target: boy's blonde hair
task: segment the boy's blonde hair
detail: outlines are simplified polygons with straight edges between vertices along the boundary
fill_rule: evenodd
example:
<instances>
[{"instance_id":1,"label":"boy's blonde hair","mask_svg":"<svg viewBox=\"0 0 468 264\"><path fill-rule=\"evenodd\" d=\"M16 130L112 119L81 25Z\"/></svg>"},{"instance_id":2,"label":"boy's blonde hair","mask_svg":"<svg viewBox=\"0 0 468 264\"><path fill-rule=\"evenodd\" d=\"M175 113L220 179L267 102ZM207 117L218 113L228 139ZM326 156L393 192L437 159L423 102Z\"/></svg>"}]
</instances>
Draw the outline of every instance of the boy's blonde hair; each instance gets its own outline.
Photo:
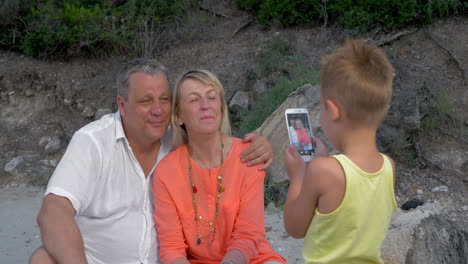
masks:
<instances>
[{"instance_id":1,"label":"boy's blonde hair","mask_svg":"<svg viewBox=\"0 0 468 264\"><path fill-rule=\"evenodd\" d=\"M336 52L321 59L320 68L321 92L323 100L331 99L337 101L343 109L345 116L355 123L366 125L380 124L383 120L387 112L392 94L393 68L382 51L378 48L367 45L361 40L357 40L347 39L342 47L338 48Z\"/></svg>"},{"instance_id":2,"label":"boy's blonde hair","mask_svg":"<svg viewBox=\"0 0 468 264\"><path fill-rule=\"evenodd\" d=\"M186 72L179 77L176 83L173 91L172 102L171 122L172 128L172 137L173 147L175 148L183 144L187 141L187 132L184 125L180 126L177 124L177 120L179 112L180 104L180 92L181 84L186 80L190 79L199 81L205 85L209 85L214 87L218 93L221 101L221 124L219 130L223 135L231 135L230 121L229 120L227 103L225 97L225 92L223 87L218 78L214 74L207 70L196 69L198 70L191 70Z\"/></svg>"}]
</instances>

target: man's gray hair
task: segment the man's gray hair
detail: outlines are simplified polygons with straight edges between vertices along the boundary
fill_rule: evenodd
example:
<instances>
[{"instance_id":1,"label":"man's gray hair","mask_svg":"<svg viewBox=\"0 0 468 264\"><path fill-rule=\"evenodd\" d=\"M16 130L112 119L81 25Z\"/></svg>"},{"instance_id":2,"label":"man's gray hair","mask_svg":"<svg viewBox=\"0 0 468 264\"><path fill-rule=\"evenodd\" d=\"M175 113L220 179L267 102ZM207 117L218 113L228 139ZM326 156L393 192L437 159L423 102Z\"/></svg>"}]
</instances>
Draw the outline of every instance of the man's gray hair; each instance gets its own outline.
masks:
<instances>
[{"instance_id":1,"label":"man's gray hair","mask_svg":"<svg viewBox=\"0 0 468 264\"><path fill-rule=\"evenodd\" d=\"M117 94L121 96L126 100L128 99L129 85L130 87L129 79L131 74L135 73L140 72L152 75L160 74L164 74L167 79L167 69L162 64L155 60L142 58L138 58L129 61L124 65L118 73L116 78Z\"/></svg>"}]
</instances>

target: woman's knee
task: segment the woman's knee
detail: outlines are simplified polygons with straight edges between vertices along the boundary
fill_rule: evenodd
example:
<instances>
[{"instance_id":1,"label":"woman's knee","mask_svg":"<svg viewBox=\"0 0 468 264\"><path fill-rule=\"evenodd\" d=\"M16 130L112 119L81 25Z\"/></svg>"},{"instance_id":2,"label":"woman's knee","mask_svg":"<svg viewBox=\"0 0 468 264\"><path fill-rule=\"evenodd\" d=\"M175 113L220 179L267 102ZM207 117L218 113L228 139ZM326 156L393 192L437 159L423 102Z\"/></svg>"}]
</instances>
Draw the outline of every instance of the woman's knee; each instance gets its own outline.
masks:
<instances>
[{"instance_id":1,"label":"woman's knee","mask_svg":"<svg viewBox=\"0 0 468 264\"><path fill-rule=\"evenodd\" d=\"M44 247L41 247L34 251L30 259L29 264L55 264L55 262L49 254L45 249Z\"/></svg>"}]
</instances>

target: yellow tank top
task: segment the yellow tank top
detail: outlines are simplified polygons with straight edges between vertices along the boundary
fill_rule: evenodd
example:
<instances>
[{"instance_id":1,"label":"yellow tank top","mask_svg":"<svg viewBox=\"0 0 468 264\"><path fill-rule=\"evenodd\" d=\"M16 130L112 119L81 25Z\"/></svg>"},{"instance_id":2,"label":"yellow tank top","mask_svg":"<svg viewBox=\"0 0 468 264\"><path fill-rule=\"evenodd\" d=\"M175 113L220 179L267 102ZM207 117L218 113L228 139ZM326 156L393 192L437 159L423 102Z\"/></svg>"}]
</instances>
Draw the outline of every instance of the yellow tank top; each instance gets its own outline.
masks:
<instances>
[{"instance_id":1,"label":"yellow tank top","mask_svg":"<svg viewBox=\"0 0 468 264\"><path fill-rule=\"evenodd\" d=\"M381 154L384 160L382 168L377 173L366 173L344 155L333 156L342 166L346 179L346 188L343 200L336 210L327 214L320 214L317 209L306 234L302 253L306 264L347 263L345 264L383 263L380 257L380 248L388 230L392 215L396 208L393 183L393 169L390 161L387 156Z\"/></svg>"}]
</instances>

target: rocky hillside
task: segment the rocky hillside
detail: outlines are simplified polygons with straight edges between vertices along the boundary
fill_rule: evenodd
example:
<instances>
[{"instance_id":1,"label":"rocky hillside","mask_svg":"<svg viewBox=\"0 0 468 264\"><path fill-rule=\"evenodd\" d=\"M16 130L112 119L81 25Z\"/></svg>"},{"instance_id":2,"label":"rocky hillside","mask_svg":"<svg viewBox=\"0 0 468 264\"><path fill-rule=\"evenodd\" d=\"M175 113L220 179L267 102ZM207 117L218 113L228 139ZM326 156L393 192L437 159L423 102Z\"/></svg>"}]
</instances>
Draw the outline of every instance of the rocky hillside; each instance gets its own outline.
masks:
<instances>
[{"instance_id":1,"label":"rocky hillside","mask_svg":"<svg viewBox=\"0 0 468 264\"><path fill-rule=\"evenodd\" d=\"M201 10L191 18L194 23L189 26L191 37L183 42L175 44L158 58L169 68L171 81L179 73L189 68L204 68L214 71L224 83L234 117L239 110L253 107L257 94L268 93L268 87L259 87L263 80L253 80L249 73L259 55L273 36L279 36L304 57L308 67L317 69L320 57L336 48L346 36L364 39L384 49L396 72L393 98L389 115L379 132L379 147L397 159L397 199L400 206L411 200L413 205L438 203L441 207L437 211L438 219L426 221L428 230L437 230L437 225L448 225L460 242L457 250L467 256L468 190L468 19L464 17L438 21L424 29L411 29L400 32L386 32L376 31L363 34L330 27L279 29L262 29L247 14L238 10L231 4L220 1L214 7L218 15ZM45 185L64 151L74 131L106 113L116 110L114 73L125 58L118 58L102 60L77 58L66 61L41 61L7 51L0 51L0 187L8 185ZM282 167L282 149L287 144L282 111L278 110L261 129L277 148L273 181L281 185L286 179ZM300 88L279 108L305 106L309 107L315 134L323 136L316 118L318 94L309 88ZM422 239L430 241L442 238L422 231L415 226L410 233L418 237L411 256L399 257L409 263L463 263L459 262L416 262ZM238 102L236 98L245 98Z\"/></svg>"}]
</instances>

